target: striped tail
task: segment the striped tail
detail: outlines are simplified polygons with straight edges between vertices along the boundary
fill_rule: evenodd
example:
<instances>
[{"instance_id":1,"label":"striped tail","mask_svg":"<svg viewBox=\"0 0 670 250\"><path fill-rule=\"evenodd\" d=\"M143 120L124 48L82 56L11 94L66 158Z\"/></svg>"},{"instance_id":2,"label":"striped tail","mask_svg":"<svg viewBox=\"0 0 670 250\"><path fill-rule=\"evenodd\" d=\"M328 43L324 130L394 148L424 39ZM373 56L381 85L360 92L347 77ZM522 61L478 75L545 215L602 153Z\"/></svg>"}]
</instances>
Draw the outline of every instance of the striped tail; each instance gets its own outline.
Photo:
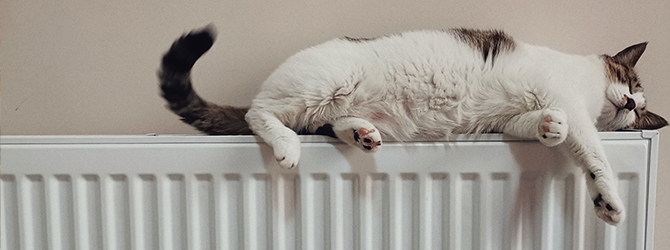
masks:
<instances>
[{"instance_id":1,"label":"striped tail","mask_svg":"<svg viewBox=\"0 0 670 250\"><path fill-rule=\"evenodd\" d=\"M214 135L242 135L253 134L244 118L249 108L244 108L229 106L221 106L203 100L193 89L190 74L191 69L199 58L210 49L214 42L216 34L214 27L210 25L202 29L193 31L176 40L168 51L163 57L161 66L158 72L162 97L168 102L168 107L176 114L180 116L182 121L191 125L203 133Z\"/></svg>"}]
</instances>

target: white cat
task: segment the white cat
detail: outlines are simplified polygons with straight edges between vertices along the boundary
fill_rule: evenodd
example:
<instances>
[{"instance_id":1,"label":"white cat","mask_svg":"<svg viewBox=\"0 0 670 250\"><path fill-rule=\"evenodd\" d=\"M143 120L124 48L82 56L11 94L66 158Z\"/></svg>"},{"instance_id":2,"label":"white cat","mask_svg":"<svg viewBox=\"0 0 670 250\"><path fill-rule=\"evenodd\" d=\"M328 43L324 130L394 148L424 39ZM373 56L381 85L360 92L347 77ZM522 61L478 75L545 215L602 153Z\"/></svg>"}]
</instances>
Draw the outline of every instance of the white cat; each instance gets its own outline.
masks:
<instances>
[{"instance_id":1,"label":"white cat","mask_svg":"<svg viewBox=\"0 0 670 250\"><path fill-rule=\"evenodd\" d=\"M645 49L646 43L630 46L614 56L600 55L579 56L566 54L516 41L501 31L458 29L408 32L372 39L340 38L309 48L290 57L269 76L249 109L215 105L202 100L192 89L189 73L195 61L212 46L215 35L213 26L186 34L176 41L164 57L159 74L163 95L172 110L186 122L209 134L256 134L272 147L280 167L291 168L297 166L300 159L300 143L296 131L333 135L348 144L369 152L377 151L385 140L441 139L455 133L502 132L516 137L536 139L548 147L558 146L567 148L590 176L586 178L597 216L609 224L616 224L625 218L624 207L617 193L612 172L597 134L597 130L640 129L656 129L668 124L663 118L646 110L646 101L633 68Z\"/></svg>"}]
</instances>

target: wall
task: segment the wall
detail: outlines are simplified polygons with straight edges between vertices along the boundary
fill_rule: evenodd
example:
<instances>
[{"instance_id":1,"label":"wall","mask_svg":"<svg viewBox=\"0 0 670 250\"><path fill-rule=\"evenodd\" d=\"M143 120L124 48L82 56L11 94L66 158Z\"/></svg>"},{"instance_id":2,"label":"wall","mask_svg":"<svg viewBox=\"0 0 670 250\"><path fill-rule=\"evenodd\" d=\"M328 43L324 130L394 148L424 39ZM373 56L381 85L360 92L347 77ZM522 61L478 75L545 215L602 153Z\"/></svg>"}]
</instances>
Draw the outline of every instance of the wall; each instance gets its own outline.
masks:
<instances>
[{"instance_id":1,"label":"wall","mask_svg":"<svg viewBox=\"0 0 670 250\"><path fill-rule=\"evenodd\" d=\"M136 1L30 0L0 0L0 58L1 106L0 121L2 134L196 134L194 130L178 121L177 117L164 108L164 101L159 98L155 74L161 56L175 38L184 32L211 22L217 26L220 34L217 42L209 53L197 63L193 75L196 89L205 98L215 102L242 106L248 105L265 77L288 56L303 48L340 36L371 37L404 30L453 27L502 28L517 39L571 53L615 53L629 45L644 41L650 41L647 51L637 66L653 110L670 119L670 69L670 1L551 1L519 0L483 1L423 0L419 1L377 0L366 1L278 0L159 1L155 0ZM670 188L670 128L664 128L661 132L656 234L656 246L670 245L670 224L670 212L661 208L670 207L670 196L666 195Z\"/></svg>"}]
</instances>

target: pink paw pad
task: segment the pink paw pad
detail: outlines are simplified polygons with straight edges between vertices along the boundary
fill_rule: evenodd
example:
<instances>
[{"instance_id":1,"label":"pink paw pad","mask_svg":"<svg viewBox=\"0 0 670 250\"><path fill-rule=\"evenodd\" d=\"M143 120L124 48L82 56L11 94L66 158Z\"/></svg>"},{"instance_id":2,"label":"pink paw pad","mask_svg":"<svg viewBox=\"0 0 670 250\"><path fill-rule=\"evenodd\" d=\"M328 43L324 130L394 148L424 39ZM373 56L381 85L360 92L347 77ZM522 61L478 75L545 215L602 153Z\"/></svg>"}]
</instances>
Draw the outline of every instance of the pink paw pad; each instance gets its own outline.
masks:
<instances>
[{"instance_id":1,"label":"pink paw pad","mask_svg":"<svg viewBox=\"0 0 670 250\"><path fill-rule=\"evenodd\" d=\"M357 142L361 143L364 149L368 150L372 150L381 145L381 142L375 141L369 134L373 133L376 131L373 129L369 130L364 128L359 128L361 129L355 130L355 132L359 138Z\"/></svg>"},{"instance_id":2,"label":"pink paw pad","mask_svg":"<svg viewBox=\"0 0 670 250\"><path fill-rule=\"evenodd\" d=\"M553 121L551 117L551 116L548 115L544 117L544 121L548 123ZM550 132L550 129L548 125L543 125L542 128L543 131L546 132Z\"/></svg>"},{"instance_id":3,"label":"pink paw pad","mask_svg":"<svg viewBox=\"0 0 670 250\"><path fill-rule=\"evenodd\" d=\"M543 112L541 118L540 123L538 127L539 136L538 137L541 142L547 146L552 147L557 145L563 142L567 135L568 131L568 127L565 121L565 115L563 111L559 109L548 109Z\"/></svg>"},{"instance_id":4,"label":"pink paw pad","mask_svg":"<svg viewBox=\"0 0 670 250\"><path fill-rule=\"evenodd\" d=\"M376 131L374 129L370 130L363 128L359 128L357 132L358 132L360 136L364 136L369 134L371 133Z\"/></svg>"}]
</instances>

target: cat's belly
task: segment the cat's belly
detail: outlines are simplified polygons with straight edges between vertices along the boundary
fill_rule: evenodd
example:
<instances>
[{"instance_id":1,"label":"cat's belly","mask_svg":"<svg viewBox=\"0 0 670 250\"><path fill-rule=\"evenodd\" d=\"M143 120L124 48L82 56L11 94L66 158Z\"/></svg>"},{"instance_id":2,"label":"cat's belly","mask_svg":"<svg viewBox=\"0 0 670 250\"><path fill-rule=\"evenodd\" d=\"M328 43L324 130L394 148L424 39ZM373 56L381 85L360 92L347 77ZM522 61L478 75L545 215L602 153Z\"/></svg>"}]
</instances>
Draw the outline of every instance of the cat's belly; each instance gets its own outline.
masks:
<instances>
[{"instance_id":1,"label":"cat's belly","mask_svg":"<svg viewBox=\"0 0 670 250\"><path fill-rule=\"evenodd\" d=\"M449 135L452 130L461 122L461 112L459 107L468 94L470 88L480 81L482 75L479 67L461 62L454 64L437 64L418 61L413 63L407 62L401 65L391 65L387 67L371 66L358 71L351 71L344 77L320 80L329 84L305 85L308 93L320 93L316 95L308 95L308 99L298 101L306 104L304 116L296 120L305 122L297 125L306 125L315 128L343 116L349 116L363 118L374 124L386 139L398 140L429 139L439 139Z\"/></svg>"},{"instance_id":2,"label":"cat's belly","mask_svg":"<svg viewBox=\"0 0 670 250\"><path fill-rule=\"evenodd\" d=\"M453 129L459 126L459 109L456 107L445 107L433 110L429 109L414 109L411 107L400 104L395 107L388 107L372 108L378 111L364 115L364 117L378 128L385 139L408 141L418 139L441 139L447 137ZM389 109L397 111L395 112L388 112Z\"/></svg>"},{"instance_id":3,"label":"cat's belly","mask_svg":"<svg viewBox=\"0 0 670 250\"><path fill-rule=\"evenodd\" d=\"M360 111L364 112L364 117L380 129L381 135L387 139L406 141L418 139L442 139L449 135L453 129L459 126L462 119L461 104L466 97L467 88L458 89L458 84L450 83L447 87L438 85L431 81L426 82L413 82L414 86L407 86L413 83L397 84L388 90L380 100L375 102L367 102L361 105L353 105Z\"/></svg>"}]
</instances>

